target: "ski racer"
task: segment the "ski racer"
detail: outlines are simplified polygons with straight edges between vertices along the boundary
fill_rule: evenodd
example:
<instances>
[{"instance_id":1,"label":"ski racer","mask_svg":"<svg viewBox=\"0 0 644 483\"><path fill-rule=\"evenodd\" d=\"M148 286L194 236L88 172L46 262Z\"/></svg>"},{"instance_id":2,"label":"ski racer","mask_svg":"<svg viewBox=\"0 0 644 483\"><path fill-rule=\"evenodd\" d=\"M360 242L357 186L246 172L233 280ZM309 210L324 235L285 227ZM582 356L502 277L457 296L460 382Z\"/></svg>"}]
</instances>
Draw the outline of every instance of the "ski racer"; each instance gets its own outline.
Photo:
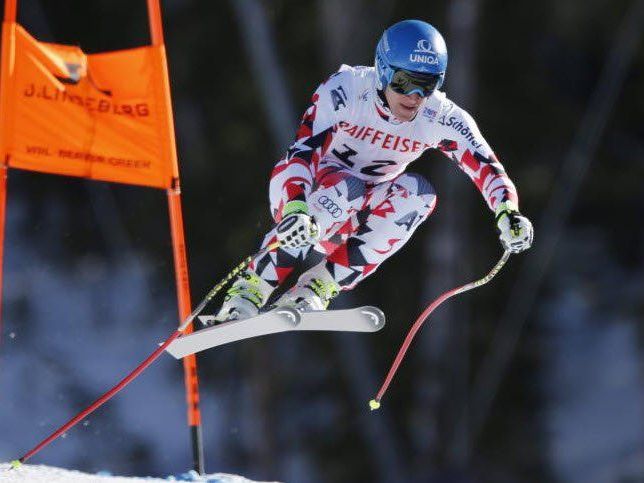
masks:
<instances>
[{"instance_id":1,"label":"ski racer","mask_svg":"<svg viewBox=\"0 0 644 483\"><path fill-rule=\"evenodd\" d=\"M448 56L444 39L433 26L421 20L404 20L385 30L377 45L374 67L343 65L316 90L303 117L294 142L272 171L269 192L271 214L277 225L265 236L262 247L280 240L281 247L256 259L228 290L216 320L223 321L253 317L265 305L272 292L283 283L299 261L316 253L320 262L300 276L296 284L277 301L275 305L290 305L302 311L325 310L340 291L352 289L404 245L436 206L436 192L427 179L406 171L407 166L429 148L438 149L455 162L473 181L495 217L501 243L506 250L517 253L530 248L533 237L532 223L519 212L517 190L469 114L451 101L439 90L445 78Z\"/></svg>"}]
</instances>

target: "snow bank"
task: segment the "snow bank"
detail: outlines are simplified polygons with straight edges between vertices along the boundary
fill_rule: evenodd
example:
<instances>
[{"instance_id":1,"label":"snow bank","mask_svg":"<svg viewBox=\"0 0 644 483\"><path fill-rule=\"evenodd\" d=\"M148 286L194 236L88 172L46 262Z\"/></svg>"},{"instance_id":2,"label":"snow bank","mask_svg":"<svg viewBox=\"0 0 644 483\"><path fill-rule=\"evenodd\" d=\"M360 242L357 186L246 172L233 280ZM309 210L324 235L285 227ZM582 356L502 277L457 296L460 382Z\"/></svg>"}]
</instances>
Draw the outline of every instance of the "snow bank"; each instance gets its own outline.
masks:
<instances>
[{"instance_id":1,"label":"snow bank","mask_svg":"<svg viewBox=\"0 0 644 483\"><path fill-rule=\"evenodd\" d=\"M10 463L0 463L0 482L59 483L111 483L160 482L177 481L219 483L263 483L247 479L241 476L219 473L201 476L195 472L191 472L178 476L170 476L164 479L149 477L125 477L113 476L108 473L88 474L77 471L41 465L24 465L17 469L11 469Z\"/></svg>"}]
</instances>

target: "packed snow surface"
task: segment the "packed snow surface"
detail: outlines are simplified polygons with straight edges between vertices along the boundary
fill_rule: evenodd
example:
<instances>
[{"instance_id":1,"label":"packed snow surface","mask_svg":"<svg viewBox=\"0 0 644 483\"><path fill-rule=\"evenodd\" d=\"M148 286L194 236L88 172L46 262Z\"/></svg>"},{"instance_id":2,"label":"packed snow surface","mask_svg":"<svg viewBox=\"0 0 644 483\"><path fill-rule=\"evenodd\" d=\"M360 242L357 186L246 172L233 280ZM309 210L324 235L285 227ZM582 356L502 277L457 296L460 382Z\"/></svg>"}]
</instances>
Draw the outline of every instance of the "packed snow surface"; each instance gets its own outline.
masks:
<instances>
[{"instance_id":1,"label":"packed snow surface","mask_svg":"<svg viewBox=\"0 0 644 483\"><path fill-rule=\"evenodd\" d=\"M213 483L270 483L268 482L259 482L235 475L219 473L201 476L193 471L177 476L170 476L166 478L113 476L108 473L88 474L77 471L41 465L23 465L18 469L11 469L10 463L0 463L0 482L59 483L113 483L158 482L179 481Z\"/></svg>"}]
</instances>

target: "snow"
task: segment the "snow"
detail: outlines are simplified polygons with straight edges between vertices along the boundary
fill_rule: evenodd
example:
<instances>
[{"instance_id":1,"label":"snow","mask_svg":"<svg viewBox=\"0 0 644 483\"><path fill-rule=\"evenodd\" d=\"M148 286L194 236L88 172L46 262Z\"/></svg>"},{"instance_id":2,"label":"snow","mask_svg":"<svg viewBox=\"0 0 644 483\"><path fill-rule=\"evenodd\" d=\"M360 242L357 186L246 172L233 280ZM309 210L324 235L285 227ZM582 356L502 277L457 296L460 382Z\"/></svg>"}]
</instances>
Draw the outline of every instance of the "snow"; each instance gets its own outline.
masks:
<instances>
[{"instance_id":1,"label":"snow","mask_svg":"<svg viewBox=\"0 0 644 483\"><path fill-rule=\"evenodd\" d=\"M158 482L179 481L213 483L270 483L268 482L259 482L235 475L218 473L201 476L193 471L177 476L170 476L166 478L113 476L105 472L93 474L42 465L23 465L17 469L11 469L10 463L0 463L0 482L6 483L20 482L39 483L113 483Z\"/></svg>"}]
</instances>

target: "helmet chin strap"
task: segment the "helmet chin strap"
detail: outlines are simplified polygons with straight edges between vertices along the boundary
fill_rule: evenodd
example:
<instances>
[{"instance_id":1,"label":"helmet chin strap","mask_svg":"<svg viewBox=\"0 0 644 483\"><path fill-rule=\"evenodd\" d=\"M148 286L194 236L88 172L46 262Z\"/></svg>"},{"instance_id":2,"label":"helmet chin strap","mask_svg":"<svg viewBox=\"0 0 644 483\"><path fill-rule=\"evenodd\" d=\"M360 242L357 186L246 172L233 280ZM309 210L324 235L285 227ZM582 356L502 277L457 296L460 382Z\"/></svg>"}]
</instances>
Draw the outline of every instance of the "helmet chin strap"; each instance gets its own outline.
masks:
<instances>
[{"instance_id":1,"label":"helmet chin strap","mask_svg":"<svg viewBox=\"0 0 644 483\"><path fill-rule=\"evenodd\" d=\"M390 117L389 121L391 122L391 119L396 119L400 122L402 122L394 115L392 110L388 103L385 93L384 89L378 89L376 86L375 90L377 95L374 101L380 109L381 109ZM420 107L414 116L412 120L416 118L420 109ZM423 106L426 101L426 99L423 99Z\"/></svg>"},{"instance_id":2,"label":"helmet chin strap","mask_svg":"<svg viewBox=\"0 0 644 483\"><path fill-rule=\"evenodd\" d=\"M391 111L390 107L386 98L384 90L377 89L377 95L381 102L382 102L382 106L388 110Z\"/></svg>"},{"instance_id":3,"label":"helmet chin strap","mask_svg":"<svg viewBox=\"0 0 644 483\"><path fill-rule=\"evenodd\" d=\"M376 95L374 99L374 103L375 103L377 110L381 111L381 116L385 116L384 120L390 121L395 117L387 100L384 89L376 89Z\"/></svg>"}]
</instances>

